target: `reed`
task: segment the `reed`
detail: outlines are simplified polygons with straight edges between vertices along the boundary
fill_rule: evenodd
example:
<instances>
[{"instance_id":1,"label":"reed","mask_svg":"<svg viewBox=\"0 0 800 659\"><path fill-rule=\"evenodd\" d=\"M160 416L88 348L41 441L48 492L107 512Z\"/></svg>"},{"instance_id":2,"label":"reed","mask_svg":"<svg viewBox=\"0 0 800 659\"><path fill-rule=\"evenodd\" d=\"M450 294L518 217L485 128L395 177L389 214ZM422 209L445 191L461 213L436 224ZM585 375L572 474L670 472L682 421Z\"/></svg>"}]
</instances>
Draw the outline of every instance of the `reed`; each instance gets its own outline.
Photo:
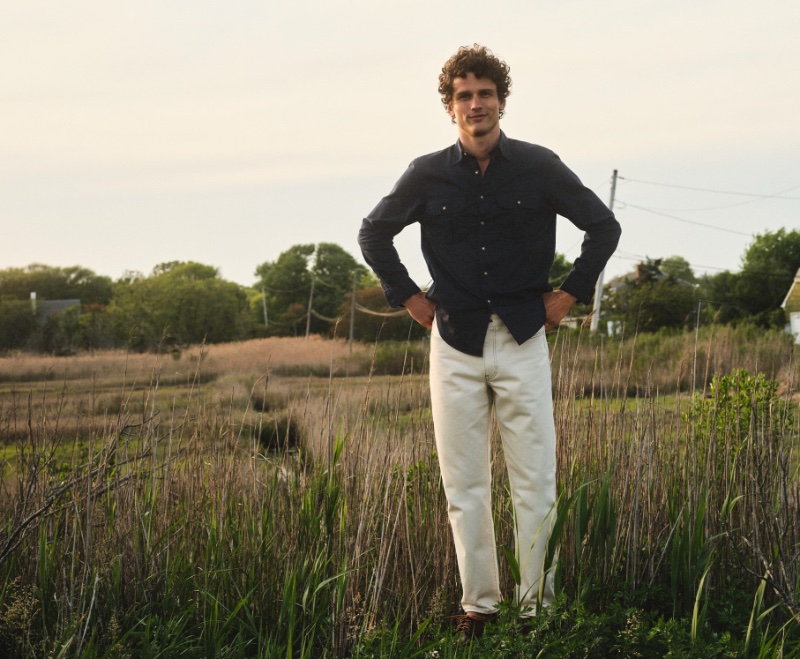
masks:
<instances>
[{"instance_id":1,"label":"reed","mask_svg":"<svg viewBox=\"0 0 800 659\"><path fill-rule=\"evenodd\" d=\"M5 439L0 503L4 524L0 539L0 655L9 656L155 657L160 656L486 656L518 656L544 651L546 656L659 656L659 650L708 656L710 648L788 657L799 648L800 538L796 366L782 336L741 351L736 331L720 330L715 336L671 335L670 359L650 336L602 343L576 333L555 336L553 361L560 495L550 553L560 601L536 620L536 635L528 638L516 626L512 602L504 606L501 630L484 638L480 647L458 649L446 630L459 598L456 566L434 445L424 361L416 344L403 356L400 375L370 374L362 362L378 352L375 346L358 346L354 353L341 341L270 340L190 349L181 356L105 354L49 362L20 356L0 360L0 432ZM497 536L500 549L513 546L513 516L497 430L493 439ZM513 592L514 560L502 560L505 592Z\"/></svg>"}]
</instances>

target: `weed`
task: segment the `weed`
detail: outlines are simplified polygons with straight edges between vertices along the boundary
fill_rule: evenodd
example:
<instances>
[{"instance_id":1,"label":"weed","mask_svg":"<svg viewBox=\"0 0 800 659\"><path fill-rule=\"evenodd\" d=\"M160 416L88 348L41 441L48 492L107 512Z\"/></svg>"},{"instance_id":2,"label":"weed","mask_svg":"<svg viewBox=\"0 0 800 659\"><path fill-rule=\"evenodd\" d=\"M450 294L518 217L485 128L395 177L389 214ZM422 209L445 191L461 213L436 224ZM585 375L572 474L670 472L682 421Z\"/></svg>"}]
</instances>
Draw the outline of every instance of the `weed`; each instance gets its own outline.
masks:
<instances>
[{"instance_id":1,"label":"weed","mask_svg":"<svg viewBox=\"0 0 800 659\"><path fill-rule=\"evenodd\" d=\"M797 656L800 646L797 604L800 541L796 406L790 405L794 368L781 339L747 338L781 384L755 370L733 371L752 358L736 344L737 332L722 330L699 341L697 353L683 353L690 339L681 335L605 343L573 333L558 336L553 353L560 495L548 549L548 568L555 581L558 600L523 627L511 597L483 638L466 647L457 645L447 621L458 609L458 574L433 440L423 354L415 346L391 345L384 360L403 375L381 376L356 364L375 348L358 346L352 359L343 341L268 340L215 346L211 354L188 348L177 361L162 355L99 354L24 363L25 358L0 359L0 381L14 383L0 392L0 431L5 439L0 487L0 652L7 656L55 656L514 657ZM491 438L498 545L513 547L513 518L497 429ZM519 573L511 552L501 568L502 587L510 595ZM281 368L305 373L302 377L278 375Z\"/></svg>"}]
</instances>

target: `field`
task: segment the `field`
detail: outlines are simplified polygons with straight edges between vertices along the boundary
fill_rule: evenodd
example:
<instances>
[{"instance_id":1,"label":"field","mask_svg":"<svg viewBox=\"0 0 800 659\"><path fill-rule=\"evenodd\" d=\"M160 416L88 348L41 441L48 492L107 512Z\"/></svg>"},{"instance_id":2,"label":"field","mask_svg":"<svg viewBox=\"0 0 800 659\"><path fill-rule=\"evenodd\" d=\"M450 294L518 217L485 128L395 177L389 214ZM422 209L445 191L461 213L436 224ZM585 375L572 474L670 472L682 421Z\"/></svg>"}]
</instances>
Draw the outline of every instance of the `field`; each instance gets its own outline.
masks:
<instances>
[{"instance_id":1,"label":"field","mask_svg":"<svg viewBox=\"0 0 800 659\"><path fill-rule=\"evenodd\" d=\"M517 657L800 656L800 492L796 350L784 334L708 327L699 333L648 335L610 341L565 332L551 337L559 464L559 505L550 547L559 601L536 617L532 631L519 629L512 602L504 603L500 621L478 642L462 648L453 642L450 617L458 612L459 587L430 420L424 344L349 345L339 340L272 339L206 346L163 354L100 353L59 358L18 354L0 358L0 446L2 461L0 556L0 656L105 657ZM499 439L494 433L495 509L505 592L511 593L517 567L504 549L513 547L513 518Z\"/></svg>"}]
</instances>

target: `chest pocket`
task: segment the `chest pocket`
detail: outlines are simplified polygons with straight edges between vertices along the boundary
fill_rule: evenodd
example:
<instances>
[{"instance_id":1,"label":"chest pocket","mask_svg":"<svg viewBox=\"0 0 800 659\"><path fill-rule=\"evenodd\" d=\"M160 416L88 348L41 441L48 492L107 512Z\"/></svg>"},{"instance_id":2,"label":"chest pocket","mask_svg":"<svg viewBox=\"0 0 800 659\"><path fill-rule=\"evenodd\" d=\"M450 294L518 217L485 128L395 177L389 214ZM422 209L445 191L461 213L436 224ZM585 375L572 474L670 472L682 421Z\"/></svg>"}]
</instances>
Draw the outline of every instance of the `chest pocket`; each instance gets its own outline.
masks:
<instances>
[{"instance_id":1,"label":"chest pocket","mask_svg":"<svg viewBox=\"0 0 800 659\"><path fill-rule=\"evenodd\" d=\"M475 205L458 198L438 198L427 202L425 219L422 223L422 229L428 233L432 240L459 243L465 241L474 230L477 221L475 215L477 211Z\"/></svg>"},{"instance_id":2,"label":"chest pocket","mask_svg":"<svg viewBox=\"0 0 800 659\"><path fill-rule=\"evenodd\" d=\"M532 238L539 234L542 228L537 221L537 214L544 206L543 199L535 192L526 190L501 192L497 196L497 202L504 219L502 223L506 231L518 237L527 238Z\"/></svg>"},{"instance_id":3,"label":"chest pocket","mask_svg":"<svg viewBox=\"0 0 800 659\"><path fill-rule=\"evenodd\" d=\"M519 191L504 191L497 194L497 200L498 204L504 211L509 212L517 211L530 214L542 209L545 205L544 201L537 192L530 190L523 190Z\"/></svg>"}]
</instances>

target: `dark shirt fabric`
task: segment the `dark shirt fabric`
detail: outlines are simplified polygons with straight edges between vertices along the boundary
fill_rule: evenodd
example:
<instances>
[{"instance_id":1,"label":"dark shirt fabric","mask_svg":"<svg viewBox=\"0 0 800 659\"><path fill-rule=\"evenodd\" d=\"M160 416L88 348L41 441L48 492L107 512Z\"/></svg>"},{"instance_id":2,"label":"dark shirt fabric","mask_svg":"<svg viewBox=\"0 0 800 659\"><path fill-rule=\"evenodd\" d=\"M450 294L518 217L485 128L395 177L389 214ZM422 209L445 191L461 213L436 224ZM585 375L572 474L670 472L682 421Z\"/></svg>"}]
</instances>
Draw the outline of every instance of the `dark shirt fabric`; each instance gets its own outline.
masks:
<instances>
[{"instance_id":1,"label":"dark shirt fabric","mask_svg":"<svg viewBox=\"0 0 800 659\"><path fill-rule=\"evenodd\" d=\"M615 249L622 229L610 210L550 149L508 138L503 133L482 176L476 158L464 152L459 142L449 148L415 159L391 191L363 221L358 237L364 258L380 279L387 301L395 308L420 290L410 277L393 244L393 237L409 224L420 222L422 251L434 283L425 295L436 303L436 323L441 336L449 345L466 354L481 356L490 315L496 312L520 345L543 327L546 317L542 294L552 290L547 278L555 255L556 215L564 216L585 232L581 254L560 288L585 303L590 303L598 276Z\"/></svg>"}]
</instances>

